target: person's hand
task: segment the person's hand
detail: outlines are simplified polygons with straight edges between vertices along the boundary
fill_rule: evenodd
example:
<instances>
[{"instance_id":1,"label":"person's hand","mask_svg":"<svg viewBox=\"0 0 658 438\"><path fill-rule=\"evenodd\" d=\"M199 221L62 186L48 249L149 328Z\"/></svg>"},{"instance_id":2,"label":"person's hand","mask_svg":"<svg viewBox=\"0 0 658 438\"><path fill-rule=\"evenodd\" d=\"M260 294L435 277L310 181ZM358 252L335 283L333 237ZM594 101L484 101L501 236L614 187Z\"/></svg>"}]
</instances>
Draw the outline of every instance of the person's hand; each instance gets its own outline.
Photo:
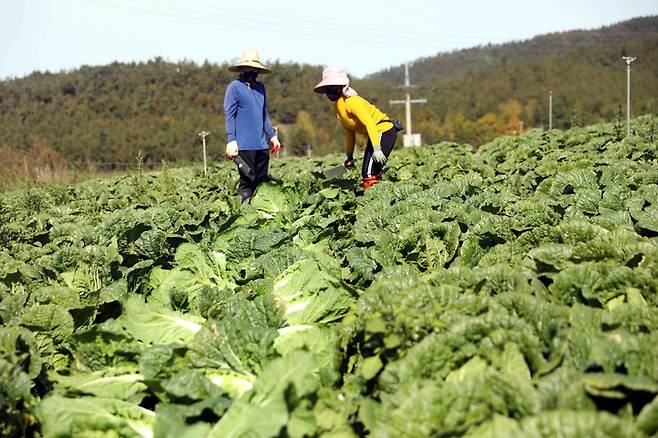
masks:
<instances>
[{"instance_id":1,"label":"person's hand","mask_svg":"<svg viewBox=\"0 0 658 438\"><path fill-rule=\"evenodd\" d=\"M346 169L353 169L355 166L355 161L352 155L350 154L348 154L343 164Z\"/></svg>"},{"instance_id":2,"label":"person's hand","mask_svg":"<svg viewBox=\"0 0 658 438\"><path fill-rule=\"evenodd\" d=\"M236 141L230 141L226 146L226 154L225 154L227 159L231 160L236 156L238 155L238 146Z\"/></svg>"},{"instance_id":3,"label":"person's hand","mask_svg":"<svg viewBox=\"0 0 658 438\"><path fill-rule=\"evenodd\" d=\"M276 152L280 150L281 149L281 145L277 137L278 136L273 136L270 140L270 149L272 152Z\"/></svg>"},{"instance_id":4,"label":"person's hand","mask_svg":"<svg viewBox=\"0 0 658 438\"><path fill-rule=\"evenodd\" d=\"M373 157L373 160L380 164L384 164L386 162L387 158L380 147L375 147L374 150L372 157Z\"/></svg>"}]
</instances>

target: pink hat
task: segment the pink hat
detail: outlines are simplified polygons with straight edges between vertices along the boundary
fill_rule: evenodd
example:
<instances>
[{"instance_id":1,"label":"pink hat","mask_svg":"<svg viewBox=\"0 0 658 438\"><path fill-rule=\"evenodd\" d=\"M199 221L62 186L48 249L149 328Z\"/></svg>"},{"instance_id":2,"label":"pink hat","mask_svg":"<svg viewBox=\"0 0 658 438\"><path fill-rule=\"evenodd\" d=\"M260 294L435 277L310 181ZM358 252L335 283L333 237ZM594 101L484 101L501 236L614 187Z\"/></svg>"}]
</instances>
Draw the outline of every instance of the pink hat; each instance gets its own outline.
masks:
<instances>
[{"instance_id":1,"label":"pink hat","mask_svg":"<svg viewBox=\"0 0 658 438\"><path fill-rule=\"evenodd\" d=\"M331 66L324 69L322 75L322 81L320 82L314 87L314 91L318 93L323 93L323 88L327 86L349 86L349 79L346 70L341 67Z\"/></svg>"}]
</instances>

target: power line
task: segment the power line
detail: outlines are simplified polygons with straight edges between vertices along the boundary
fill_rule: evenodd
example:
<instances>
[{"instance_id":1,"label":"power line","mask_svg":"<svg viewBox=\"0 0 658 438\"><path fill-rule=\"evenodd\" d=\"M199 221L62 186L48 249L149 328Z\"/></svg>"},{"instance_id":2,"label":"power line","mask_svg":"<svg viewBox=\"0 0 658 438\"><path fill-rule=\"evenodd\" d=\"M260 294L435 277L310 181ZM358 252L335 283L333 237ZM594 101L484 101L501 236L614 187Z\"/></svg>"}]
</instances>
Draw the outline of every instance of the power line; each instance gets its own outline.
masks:
<instances>
[{"instance_id":1,"label":"power line","mask_svg":"<svg viewBox=\"0 0 658 438\"><path fill-rule=\"evenodd\" d=\"M294 11L289 9L282 13L273 12L261 13L257 11L249 11L250 20L254 17L269 20L274 19L283 20L283 24L287 25L296 18L304 21L304 23L317 24L329 29L344 28L352 32L359 29L376 31L388 35L392 33L402 35L414 34L425 39L429 36L445 37L450 38L476 38L511 39L512 37L503 35L481 34L476 35L452 34L436 32L429 30L425 30L421 31L413 29L393 29L389 26L379 26L370 24L366 25L361 21L357 29L350 25L346 25L341 22L321 20L304 16L298 14L298 10ZM205 12L210 11L217 12L216 3L193 1L188 0L185 4L196 3L197 7L197 12L200 9ZM220 13L236 16L240 18L244 18L245 12L244 10L229 8L223 5ZM152 3L172 5L171 0L146 0ZM277 11L281 12L282 8L277 4Z\"/></svg>"},{"instance_id":2,"label":"power line","mask_svg":"<svg viewBox=\"0 0 658 438\"><path fill-rule=\"evenodd\" d=\"M318 24L330 29L342 28L352 32L356 30L371 30L380 32L388 35L395 34L405 36L410 35L417 35L424 39L434 36L438 37L455 38L462 41L463 38L474 39L515 40L517 36L497 34L460 34L436 32L430 29L407 28L383 26L370 23L366 24L361 20L356 29L352 25L348 25L339 20L321 20L299 14L299 9L286 9L277 3L275 12L269 11L265 13L254 10L249 10L249 16L263 18L267 20L274 19L282 20L286 26L297 17L305 23ZM186 5L196 4L197 9L217 11L217 3L209 0L186 0ZM222 5L221 14L232 14L240 18L244 18L245 10L232 8ZM177 4L175 0L146 0L152 3L167 4ZM637 35L639 32L615 32L615 35ZM599 28L591 30L574 30L571 32L601 32ZM658 30L645 32L649 35L658 34Z\"/></svg>"},{"instance_id":3,"label":"power line","mask_svg":"<svg viewBox=\"0 0 658 438\"><path fill-rule=\"evenodd\" d=\"M430 47L436 50L442 44L453 42L465 44L472 44L473 40L440 37L430 38L425 35L411 36L376 30L371 31L349 28L342 32L334 25L326 22L325 26L332 26L325 29L297 23L292 29L289 24L266 19L251 19L238 23L238 29L247 29L269 31L303 37L308 37L325 40L341 40L351 42L360 42L375 45L393 45L405 47ZM172 18L223 25L236 31L236 21L230 18L230 14L198 11L189 8L171 5L165 9L161 8L162 4L129 4L106 0L87 0L87 2L107 7L132 10L139 12L164 16ZM243 13L241 16L235 18L243 18Z\"/></svg>"},{"instance_id":4,"label":"power line","mask_svg":"<svg viewBox=\"0 0 658 438\"><path fill-rule=\"evenodd\" d=\"M101 0L88 0L87 3L94 3L107 7L132 10L144 13L164 16L174 18L225 26L229 29L235 29L237 21L241 29L259 30L327 41L334 41L338 40L354 43L360 43L376 46L384 45L401 47L426 48L439 52L445 49L444 45L451 42L461 45L480 46L485 44L472 39L457 38L444 34L405 30L397 34L390 29L386 29L360 25L357 29L343 27L341 32L341 24L331 23L314 19L303 18L304 22L319 24L315 26L306 24L296 24L292 29L289 23L291 17L274 14L265 15L250 11L248 20L244 20L244 13L235 9L222 8L221 14L216 8L209 8L203 4L196 3L196 7L182 6L158 0L143 0L139 3L123 3L119 1ZM488 42L487 44L503 44L503 42L496 43ZM545 51L550 54L550 49Z\"/></svg>"}]
</instances>

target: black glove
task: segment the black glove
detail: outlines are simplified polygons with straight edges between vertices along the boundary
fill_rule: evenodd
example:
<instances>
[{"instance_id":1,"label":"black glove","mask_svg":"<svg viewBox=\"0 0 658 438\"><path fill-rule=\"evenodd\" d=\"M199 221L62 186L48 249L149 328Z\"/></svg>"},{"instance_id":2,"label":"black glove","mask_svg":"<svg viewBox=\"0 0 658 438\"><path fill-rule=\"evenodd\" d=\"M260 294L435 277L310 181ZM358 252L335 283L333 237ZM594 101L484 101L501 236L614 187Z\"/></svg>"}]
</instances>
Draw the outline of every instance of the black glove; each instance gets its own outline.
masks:
<instances>
[{"instance_id":1,"label":"black glove","mask_svg":"<svg viewBox=\"0 0 658 438\"><path fill-rule=\"evenodd\" d=\"M346 154L346 159L343 164L346 169L351 169L355 167L355 161L353 157L353 154L349 153L350 154Z\"/></svg>"}]
</instances>

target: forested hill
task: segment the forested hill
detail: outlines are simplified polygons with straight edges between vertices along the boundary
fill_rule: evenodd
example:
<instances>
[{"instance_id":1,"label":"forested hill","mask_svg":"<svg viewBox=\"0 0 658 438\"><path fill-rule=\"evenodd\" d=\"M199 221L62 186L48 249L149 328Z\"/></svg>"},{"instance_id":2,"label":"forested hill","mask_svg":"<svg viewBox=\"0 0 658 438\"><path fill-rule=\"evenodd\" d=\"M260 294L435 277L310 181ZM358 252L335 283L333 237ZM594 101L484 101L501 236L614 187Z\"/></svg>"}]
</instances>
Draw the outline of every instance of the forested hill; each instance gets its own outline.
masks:
<instances>
[{"instance_id":1,"label":"forested hill","mask_svg":"<svg viewBox=\"0 0 658 438\"><path fill-rule=\"evenodd\" d=\"M465 75L482 72L490 69L518 64L534 63L546 57L560 57L577 49L586 50L592 47L602 47L622 43L630 43L658 37L658 16L636 18L593 30L578 30L540 35L528 40L495 45L480 46L448 53L440 53L435 56L420 59L414 62L413 83L424 84L448 80ZM380 79L396 84L402 84L404 80L404 66L396 66L368 76L369 78Z\"/></svg>"},{"instance_id":2,"label":"forested hill","mask_svg":"<svg viewBox=\"0 0 658 438\"><path fill-rule=\"evenodd\" d=\"M561 55L545 56L535 61L495 67L476 73L464 74L449 80L426 81L412 91L412 98L427 98L428 103L414 107L414 129L431 141L438 138L480 145L502 133L513 134L525 129L536 127L547 128L549 123L549 93L552 92L553 126L560 129L603 121L611 121L626 117L626 66L621 58L625 53L638 58L632 65L632 115L656 113L658 109L658 35L642 39L569 49ZM414 67L414 73L423 69Z\"/></svg>"},{"instance_id":3,"label":"forested hill","mask_svg":"<svg viewBox=\"0 0 658 438\"><path fill-rule=\"evenodd\" d=\"M116 163L117 167L133 161L139 150L147 159L159 165L161 158L170 161L199 161L201 148L197 133L202 130L211 131L208 141L209 153L214 160L219 157L226 140L224 126L223 103L226 86L237 75L228 71L228 65L205 64L200 66L189 62L170 63L159 58L143 63L118 63L97 67L85 67L66 73L35 73L23 79L0 82L0 148L26 150L36 149L52 158L53 155L80 163ZM276 74L261 78L267 85L271 118L291 148L290 153L299 152L294 146L318 141L317 152L328 153L338 142L339 133L336 120L329 115L329 102L313 92L313 87L321 76L321 68L304 65L272 63L268 65Z\"/></svg>"},{"instance_id":4,"label":"forested hill","mask_svg":"<svg viewBox=\"0 0 658 438\"><path fill-rule=\"evenodd\" d=\"M225 141L223 108L225 86L236 76L223 65L183 62L173 63L157 58L144 63L119 63L58 73L34 73L24 78L0 81L0 160L3 164L0 178L6 178L7 169L31 170L39 166L55 166L73 163L83 166L121 167L133 162L140 151L148 164L201 160L201 144L197 134L201 130L211 131L208 146L211 160L220 159ZM617 119L626 98L626 73L621 56L625 53L639 58L633 65L633 114L656 113L658 92L658 17L637 19L599 30L547 35L528 41L493 47L467 50L418 61L412 69L412 81L419 84L412 97L427 97L428 104L413 106L414 131L421 133L426 144L448 140L478 145L502 134L514 134L524 129L547 126L547 94L552 89L554 97L553 126L559 128ZM262 77L267 87L271 118L278 129L289 154L304 154L310 148L313 154L324 154L342 149L342 136L338 122L332 117L329 101L311 91L321 76L321 66L316 66L271 62L274 75ZM360 94L374 102L387 113L403 118L403 105L390 106L388 100L403 98L395 70L352 81ZM434 66L448 64L457 71L447 74ZM471 60L486 55L488 64Z\"/></svg>"}]
</instances>

